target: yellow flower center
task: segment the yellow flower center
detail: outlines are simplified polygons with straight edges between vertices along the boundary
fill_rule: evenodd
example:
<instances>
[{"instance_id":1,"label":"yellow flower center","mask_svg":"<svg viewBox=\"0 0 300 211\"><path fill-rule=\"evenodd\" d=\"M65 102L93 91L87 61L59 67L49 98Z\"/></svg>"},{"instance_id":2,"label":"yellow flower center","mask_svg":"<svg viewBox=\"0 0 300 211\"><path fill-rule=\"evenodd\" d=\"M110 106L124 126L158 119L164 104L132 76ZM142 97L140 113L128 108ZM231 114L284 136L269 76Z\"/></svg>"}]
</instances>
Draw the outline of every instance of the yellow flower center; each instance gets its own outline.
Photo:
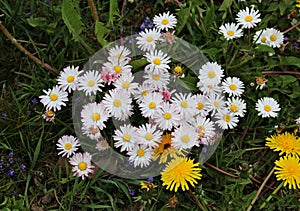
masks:
<instances>
[{"instance_id":1,"label":"yellow flower center","mask_svg":"<svg viewBox=\"0 0 300 211\"><path fill-rule=\"evenodd\" d=\"M164 19L160 22L164 25L166 25L170 22L169 21L168 19Z\"/></svg>"},{"instance_id":2,"label":"yellow flower center","mask_svg":"<svg viewBox=\"0 0 300 211\"><path fill-rule=\"evenodd\" d=\"M125 90L126 89L130 87L130 82L125 81L126 82L123 82L122 86Z\"/></svg>"},{"instance_id":3,"label":"yellow flower center","mask_svg":"<svg viewBox=\"0 0 300 211\"><path fill-rule=\"evenodd\" d=\"M108 147L108 145L107 141L102 141L101 144L102 147L104 148Z\"/></svg>"},{"instance_id":4,"label":"yellow flower center","mask_svg":"<svg viewBox=\"0 0 300 211\"><path fill-rule=\"evenodd\" d=\"M129 136L131 135L125 134L123 136L123 141L128 142L129 142L131 137Z\"/></svg>"},{"instance_id":5,"label":"yellow flower center","mask_svg":"<svg viewBox=\"0 0 300 211\"><path fill-rule=\"evenodd\" d=\"M200 110L202 110L204 106L202 102L199 102L197 105L197 109Z\"/></svg>"},{"instance_id":6,"label":"yellow flower center","mask_svg":"<svg viewBox=\"0 0 300 211\"><path fill-rule=\"evenodd\" d=\"M90 87L94 86L95 82L94 80L89 80L88 83L89 88Z\"/></svg>"},{"instance_id":7,"label":"yellow flower center","mask_svg":"<svg viewBox=\"0 0 300 211\"><path fill-rule=\"evenodd\" d=\"M247 22L251 22L253 19L253 17L248 15L248 16L245 17L245 21Z\"/></svg>"},{"instance_id":8,"label":"yellow flower center","mask_svg":"<svg viewBox=\"0 0 300 211\"><path fill-rule=\"evenodd\" d=\"M276 34L275 36L274 34L270 36L270 40L272 41L276 41L277 39Z\"/></svg>"},{"instance_id":9,"label":"yellow flower center","mask_svg":"<svg viewBox=\"0 0 300 211\"><path fill-rule=\"evenodd\" d=\"M73 76L68 76L67 78L67 82L70 83L72 83L74 81L75 77Z\"/></svg>"},{"instance_id":10,"label":"yellow flower center","mask_svg":"<svg viewBox=\"0 0 300 211\"><path fill-rule=\"evenodd\" d=\"M154 60L153 58L153 63L156 65L160 65L161 61L159 58L155 58Z\"/></svg>"},{"instance_id":11,"label":"yellow flower center","mask_svg":"<svg viewBox=\"0 0 300 211\"><path fill-rule=\"evenodd\" d=\"M114 70L116 73L121 73L122 69L120 66L116 66L115 65Z\"/></svg>"},{"instance_id":12,"label":"yellow flower center","mask_svg":"<svg viewBox=\"0 0 300 211\"><path fill-rule=\"evenodd\" d=\"M99 113L95 113L92 115L92 119L95 121L96 121L100 120L100 116L101 117Z\"/></svg>"},{"instance_id":13,"label":"yellow flower center","mask_svg":"<svg viewBox=\"0 0 300 211\"><path fill-rule=\"evenodd\" d=\"M230 30L228 30L227 33L228 36L234 36L234 31Z\"/></svg>"},{"instance_id":14,"label":"yellow flower center","mask_svg":"<svg viewBox=\"0 0 300 211\"><path fill-rule=\"evenodd\" d=\"M236 104L232 104L230 107L230 111L235 112L237 112L239 108L238 107Z\"/></svg>"},{"instance_id":15,"label":"yellow flower center","mask_svg":"<svg viewBox=\"0 0 300 211\"><path fill-rule=\"evenodd\" d=\"M223 119L224 119L225 122L230 122L231 119L229 115L224 115Z\"/></svg>"},{"instance_id":16,"label":"yellow flower center","mask_svg":"<svg viewBox=\"0 0 300 211\"><path fill-rule=\"evenodd\" d=\"M152 42L154 40L152 36L149 36L146 38L147 42Z\"/></svg>"},{"instance_id":17,"label":"yellow flower center","mask_svg":"<svg viewBox=\"0 0 300 211\"><path fill-rule=\"evenodd\" d=\"M262 37L261 40L262 43L265 43L266 41L266 37Z\"/></svg>"},{"instance_id":18,"label":"yellow flower center","mask_svg":"<svg viewBox=\"0 0 300 211\"><path fill-rule=\"evenodd\" d=\"M143 92L142 90L142 96L144 96L144 97L148 94L148 90L144 90Z\"/></svg>"},{"instance_id":19,"label":"yellow flower center","mask_svg":"<svg viewBox=\"0 0 300 211\"><path fill-rule=\"evenodd\" d=\"M83 162L80 162L78 165L79 170L83 171L87 169L87 163Z\"/></svg>"},{"instance_id":20,"label":"yellow flower center","mask_svg":"<svg viewBox=\"0 0 300 211\"><path fill-rule=\"evenodd\" d=\"M212 89L214 87L212 86L214 85L210 84L206 86L208 87L206 88Z\"/></svg>"},{"instance_id":21,"label":"yellow flower center","mask_svg":"<svg viewBox=\"0 0 300 211\"><path fill-rule=\"evenodd\" d=\"M149 108L152 109L154 109L156 107L156 103L154 102L150 102L149 104Z\"/></svg>"},{"instance_id":22,"label":"yellow flower center","mask_svg":"<svg viewBox=\"0 0 300 211\"><path fill-rule=\"evenodd\" d=\"M160 75L158 74L153 74L152 77L152 79L156 81L160 79Z\"/></svg>"},{"instance_id":23,"label":"yellow flower center","mask_svg":"<svg viewBox=\"0 0 300 211\"><path fill-rule=\"evenodd\" d=\"M99 130L96 126L94 129L93 127L90 131L93 135L97 134L99 131Z\"/></svg>"},{"instance_id":24,"label":"yellow flower center","mask_svg":"<svg viewBox=\"0 0 300 211\"><path fill-rule=\"evenodd\" d=\"M237 86L234 84L230 84L229 88L234 91L235 90L237 89Z\"/></svg>"},{"instance_id":25,"label":"yellow flower center","mask_svg":"<svg viewBox=\"0 0 300 211\"><path fill-rule=\"evenodd\" d=\"M72 148L72 144L70 143L66 143L64 146L65 151L66 150L70 150Z\"/></svg>"},{"instance_id":26,"label":"yellow flower center","mask_svg":"<svg viewBox=\"0 0 300 211\"><path fill-rule=\"evenodd\" d=\"M183 143L184 142L185 143L189 142L190 139L188 135L183 135L181 139Z\"/></svg>"},{"instance_id":27,"label":"yellow flower center","mask_svg":"<svg viewBox=\"0 0 300 211\"><path fill-rule=\"evenodd\" d=\"M58 97L56 94L52 93L51 95L50 93L50 100L55 101L59 98Z\"/></svg>"},{"instance_id":28,"label":"yellow flower center","mask_svg":"<svg viewBox=\"0 0 300 211\"><path fill-rule=\"evenodd\" d=\"M168 112L167 112L165 113L164 114L164 118L167 120L171 119L172 115Z\"/></svg>"},{"instance_id":29,"label":"yellow flower center","mask_svg":"<svg viewBox=\"0 0 300 211\"><path fill-rule=\"evenodd\" d=\"M216 102L215 100L214 105L217 109L220 105L221 104L217 101Z\"/></svg>"},{"instance_id":30,"label":"yellow flower center","mask_svg":"<svg viewBox=\"0 0 300 211\"><path fill-rule=\"evenodd\" d=\"M115 107L120 107L121 105L121 100L117 99L115 99L113 103Z\"/></svg>"},{"instance_id":31,"label":"yellow flower center","mask_svg":"<svg viewBox=\"0 0 300 211\"><path fill-rule=\"evenodd\" d=\"M145 135L145 139L149 141L152 140L153 137L151 133L148 133Z\"/></svg>"},{"instance_id":32,"label":"yellow flower center","mask_svg":"<svg viewBox=\"0 0 300 211\"><path fill-rule=\"evenodd\" d=\"M188 106L188 102L187 101L183 101L182 100L181 105L183 108L187 108Z\"/></svg>"},{"instance_id":33,"label":"yellow flower center","mask_svg":"<svg viewBox=\"0 0 300 211\"><path fill-rule=\"evenodd\" d=\"M270 112L272 108L271 107L270 105L265 105L264 108L265 111Z\"/></svg>"},{"instance_id":34,"label":"yellow flower center","mask_svg":"<svg viewBox=\"0 0 300 211\"><path fill-rule=\"evenodd\" d=\"M139 157L144 156L145 152L143 149L139 149L137 152L137 154Z\"/></svg>"},{"instance_id":35,"label":"yellow flower center","mask_svg":"<svg viewBox=\"0 0 300 211\"><path fill-rule=\"evenodd\" d=\"M215 77L215 72L213 71L209 71L208 73L208 77L211 79Z\"/></svg>"}]
</instances>

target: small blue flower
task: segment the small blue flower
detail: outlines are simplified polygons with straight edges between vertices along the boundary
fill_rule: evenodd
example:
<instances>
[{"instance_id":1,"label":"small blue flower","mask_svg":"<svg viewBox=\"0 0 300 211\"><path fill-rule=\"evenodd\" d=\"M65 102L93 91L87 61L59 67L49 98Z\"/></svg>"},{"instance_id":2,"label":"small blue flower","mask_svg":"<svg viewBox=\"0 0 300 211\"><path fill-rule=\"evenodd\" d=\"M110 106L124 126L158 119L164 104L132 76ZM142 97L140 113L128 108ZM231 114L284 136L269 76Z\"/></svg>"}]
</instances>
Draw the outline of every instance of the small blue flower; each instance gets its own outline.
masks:
<instances>
[{"instance_id":1,"label":"small blue flower","mask_svg":"<svg viewBox=\"0 0 300 211\"><path fill-rule=\"evenodd\" d=\"M143 22L140 26L141 31L144 31L146 27L145 23Z\"/></svg>"},{"instance_id":2,"label":"small blue flower","mask_svg":"<svg viewBox=\"0 0 300 211\"><path fill-rule=\"evenodd\" d=\"M300 50L298 49L300 48L298 43L296 43L293 45L296 50Z\"/></svg>"},{"instance_id":3,"label":"small blue flower","mask_svg":"<svg viewBox=\"0 0 300 211\"><path fill-rule=\"evenodd\" d=\"M21 171L25 171L26 167L24 164L21 164L20 167Z\"/></svg>"},{"instance_id":4,"label":"small blue flower","mask_svg":"<svg viewBox=\"0 0 300 211\"><path fill-rule=\"evenodd\" d=\"M31 101L32 104L38 104L38 102L39 102L37 98L33 98Z\"/></svg>"},{"instance_id":5,"label":"small blue flower","mask_svg":"<svg viewBox=\"0 0 300 211\"><path fill-rule=\"evenodd\" d=\"M7 114L6 113L2 113L1 117L2 115L2 118L6 119L4 118L7 118Z\"/></svg>"},{"instance_id":6,"label":"small blue flower","mask_svg":"<svg viewBox=\"0 0 300 211\"><path fill-rule=\"evenodd\" d=\"M134 196L135 194L135 190L131 189L129 189L129 195Z\"/></svg>"},{"instance_id":7,"label":"small blue flower","mask_svg":"<svg viewBox=\"0 0 300 211\"><path fill-rule=\"evenodd\" d=\"M14 177L14 169L10 169L9 171L8 169L8 176L12 177L13 175Z\"/></svg>"},{"instance_id":8,"label":"small blue flower","mask_svg":"<svg viewBox=\"0 0 300 211\"><path fill-rule=\"evenodd\" d=\"M0 171L4 170L3 169L3 165L1 161L0 166Z\"/></svg>"},{"instance_id":9,"label":"small blue flower","mask_svg":"<svg viewBox=\"0 0 300 211\"><path fill-rule=\"evenodd\" d=\"M150 177L146 180L149 182L153 183L154 179L153 181L153 177Z\"/></svg>"},{"instance_id":10,"label":"small blue flower","mask_svg":"<svg viewBox=\"0 0 300 211\"><path fill-rule=\"evenodd\" d=\"M13 158L13 154L14 156L13 152L11 152L8 154L9 158Z\"/></svg>"}]
</instances>

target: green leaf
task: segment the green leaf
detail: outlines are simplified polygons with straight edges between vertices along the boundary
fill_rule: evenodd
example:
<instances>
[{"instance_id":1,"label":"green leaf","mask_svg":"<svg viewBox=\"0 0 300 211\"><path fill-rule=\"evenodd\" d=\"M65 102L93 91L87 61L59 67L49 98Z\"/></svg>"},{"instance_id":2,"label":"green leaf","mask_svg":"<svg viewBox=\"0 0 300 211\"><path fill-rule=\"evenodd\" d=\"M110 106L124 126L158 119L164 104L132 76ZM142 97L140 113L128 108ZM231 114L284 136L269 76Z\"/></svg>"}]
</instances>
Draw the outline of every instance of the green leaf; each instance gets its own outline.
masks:
<instances>
[{"instance_id":1,"label":"green leaf","mask_svg":"<svg viewBox=\"0 0 300 211\"><path fill-rule=\"evenodd\" d=\"M118 1L114 0L110 0L109 11L109 18L108 23L112 26L114 26L113 21L114 23L114 16L119 14L118 5Z\"/></svg>"},{"instance_id":2,"label":"green leaf","mask_svg":"<svg viewBox=\"0 0 300 211\"><path fill-rule=\"evenodd\" d=\"M83 25L81 21L81 18L75 9L75 7L70 0L63 0L62 7L62 11L61 9L62 14L62 18L64 22L73 36L73 38L77 41L81 40L79 36L83 30Z\"/></svg>"},{"instance_id":3,"label":"green leaf","mask_svg":"<svg viewBox=\"0 0 300 211\"><path fill-rule=\"evenodd\" d=\"M199 79L195 77L191 77L187 76L188 77L181 78L178 80L180 85L187 89L192 91L193 90L197 90L196 84L198 80Z\"/></svg>"},{"instance_id":4,"label":"green leaf","mask_svg":"<svg viewBox=\"0 0 300 211\"><path fill-rule=\"evenodd\" d=\"M190 14L190 6L189 8L185 8L180 10L177 14L178 20L178 26L176 28L176 32L178 35L186 24L189 18Z\"/></svg>"},{"instance_id":5,"label":"green leaf","mask_svg":"<svg viewBox=\"0 0 300 211\"><path fill-rule=\"evenodd\" d=\"M98 21L96 21L95 28L95 33L98 41L101 45L103 47L107 45L108 43L107 39L106 41L104 37L106 35L111 31L105 27L104 24Z\"/></svg>"},{"instance_id":6,"label":"green leaf","mask_svg":"<svg viewBox=\"0 0 300 211\"><path fill-rule=\"evenodd\" d=\"M224 1L223 2L221 6L220 5L219 11L225 11L230 7L233 2L233 0L226 0Z\"/></svg>"},{"instance_id":7,"label":"green leaf","mask_svg":"<svg viewBox=\"0 0 300 211\"><path fill-rule=\"evenodd\" d=\"M300 68L300 58L291 56L282 56L278 55L280 61L280 65L289 65L287 66L291 65L296 66Z\"/></svg>"},{"instance_id":8,"label":"green leaf","mask_svg":"<svg viewBox=\"0 0 300 211\"><path fill-rule=\"evenodd\" d=\"M275 52L273 48L269 46L262 44L258 44L256 50L260 52L266 52L275 54Z\"/></svg>"}]
</instances>

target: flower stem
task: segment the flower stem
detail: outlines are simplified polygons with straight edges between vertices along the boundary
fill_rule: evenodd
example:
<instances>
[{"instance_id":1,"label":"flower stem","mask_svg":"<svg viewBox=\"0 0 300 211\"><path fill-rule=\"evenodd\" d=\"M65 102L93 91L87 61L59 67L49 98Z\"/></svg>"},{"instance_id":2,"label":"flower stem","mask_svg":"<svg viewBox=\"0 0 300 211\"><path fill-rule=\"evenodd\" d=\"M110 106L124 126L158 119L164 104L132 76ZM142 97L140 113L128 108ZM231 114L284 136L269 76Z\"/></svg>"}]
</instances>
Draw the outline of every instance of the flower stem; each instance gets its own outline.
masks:
<instances>
[{"instance_id":1,"label":"flower stem","mask_svg":"<svg viewBox=\"0 0 300 211\"><path fill-rule=\"evenodd\" d=\"M204 207L203 206L198 199L190 189L188 189L188 192L193 199L196 203L199 208L203 211L207 211L208 210Z\"/></svg>"},{"instance_id":2,"label":"flower stem","mask_svg":"<svg viewBox=\"0 0 300 211\"><path fill-rule=\"evenodd\" d=\"M272 199L273 195L274 195L280 190L284 183L283 181L272 193L260 207L259 209L263 209L270 200Z\"/></svg>"}]
</instances>

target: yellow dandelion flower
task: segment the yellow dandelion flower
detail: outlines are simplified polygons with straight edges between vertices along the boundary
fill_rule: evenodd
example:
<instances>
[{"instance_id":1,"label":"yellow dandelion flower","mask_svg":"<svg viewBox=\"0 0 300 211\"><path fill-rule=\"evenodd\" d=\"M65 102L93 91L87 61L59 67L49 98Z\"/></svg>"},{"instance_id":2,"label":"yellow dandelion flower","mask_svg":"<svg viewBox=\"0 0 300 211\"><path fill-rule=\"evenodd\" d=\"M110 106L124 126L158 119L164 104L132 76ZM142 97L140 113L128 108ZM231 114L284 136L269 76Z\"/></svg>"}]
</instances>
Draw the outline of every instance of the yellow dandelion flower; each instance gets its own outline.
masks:
<instances>
[{"instance_id":1,"label":"yellow dandelion flower","mask_svg":"<svg viewBox=\"0 0 300 211\"><path fill-rule=\"evenodd\" d=\"M279 155L286 153L286 155L299 155L300 157L300 141L295 135L291 133L285 132L286 133L276 135L266 138L266 145L275 151L280 151Z\"/></svg>"},{"instance_id":2,"label":"yellow dandelion flower","mask_svg":"<svg viewBox=\"0 0 300 211\"><path fill-rule=\"evenodd\" d=\"M296 7L299 8L300 8L300 0L296 0L296 4L297 2ZM300 10L299 9L299 11L300 11Z\"/></svg>"},{"instance_id":3,"label":"yellow dandelion flower","mask_svg":"<svg viewBox=\"0 0 300 211\"><path fill-rule=\"evenodd\" d=\"M168 156L169 154L171 158L174 158L178 156L183 156L183 153L173 147L171 138L172 138L171 134L170 133L166 133L166 134L162 136L161 141L156 148L153 149L154 157L153 155L153 160L155 160L159 157L160 157L159 164L164 163L167 161Z\"/></svg>"},{"instance_id":4,"label":"yellow dandelion flower","mask_svg":"<svg viewBox=\"0 0 300 211\"><path fill-rule=\"evenodd\" d=\"M148 192L154 188L155 188L158 186L156 185L151 182L141 182L141 189L146 189L147 191Z\"/></svg>"},{"instance_id":5,"label":"yellow dandelion flower","mask_svg":"<svg viewBox=\"0 0 300 211\"><path fill-rule=\"evenodd\" d=\"M284 184L285 187L288 183L288 188L291 189L291 188L296 189L297 187L300 188L300 164L299 157L295 156L286 156L284 157L280 157L280 159L276 161L275 162L275 173L278 181L279 180L283 180L284 182L283 186Z\"/></svg>"},{"instance_id":6,"label":"yellow dandelion flower","mask_svg":"<svg viewBox=\"0 0 300 211\"><path fill-rule=\"evenodd\" d=\"M189 190L188 182L193 186L197 183L196 179L201 179L201 173L200 175L201 168L199 167L199 163L193 163L194 160L186 158L187 157L178 157L168 163L166 167L161 173L161 179L163 182L162 186L167 186L166 189L177 192L177 191L180 186L183 191L188 190Z\"/></svg>"}]
</instances>

